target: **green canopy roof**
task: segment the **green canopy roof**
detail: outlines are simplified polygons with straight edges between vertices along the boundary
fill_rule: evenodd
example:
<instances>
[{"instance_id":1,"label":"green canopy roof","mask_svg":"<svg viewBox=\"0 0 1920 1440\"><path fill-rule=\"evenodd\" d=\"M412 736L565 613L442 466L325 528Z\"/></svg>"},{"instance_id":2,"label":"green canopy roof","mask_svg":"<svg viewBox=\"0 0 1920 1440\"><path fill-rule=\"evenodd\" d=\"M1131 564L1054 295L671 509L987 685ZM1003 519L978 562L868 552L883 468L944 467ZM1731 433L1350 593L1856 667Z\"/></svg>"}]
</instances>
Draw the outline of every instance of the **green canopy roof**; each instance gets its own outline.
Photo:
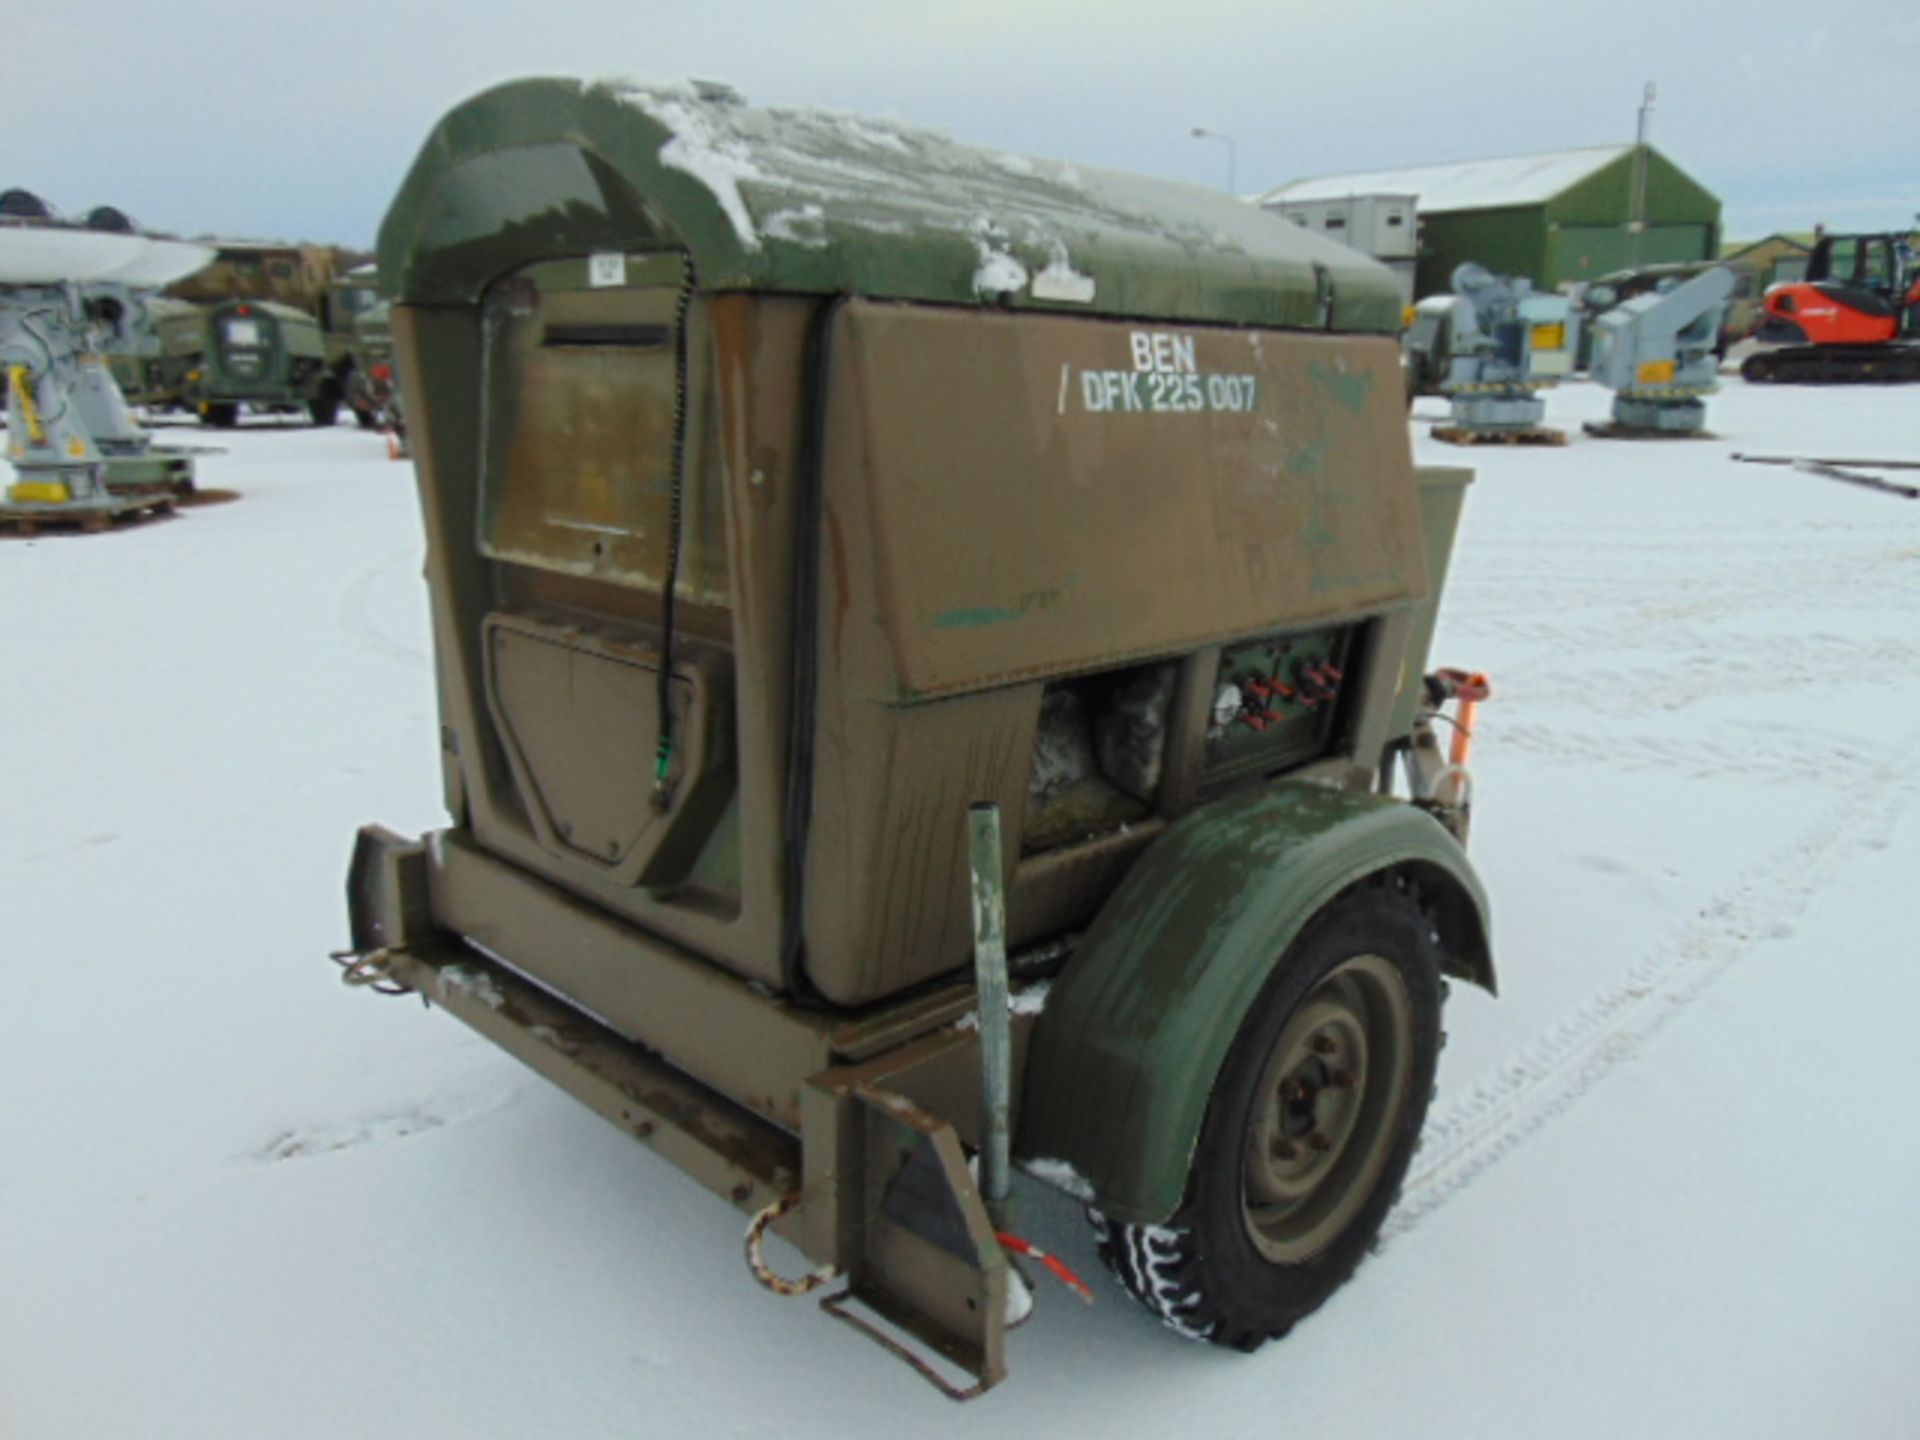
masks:
<instances>
[{"instance_id":1,"label":"green canopy roof","mask_svg":"<svg viewBox=\"0 0 1920 1440\"><path fill-rule=\"evenodd\" d=\"M532 261L606 250L685 249L703 289L832 294L1085 312L1141 318L1377 331L1398 329L1401 305L1390 273L1377 262L1216 191L961 145L935 132L826 112L748 108L723 87L647 87L536 78L482 92L447 114L425 143L380 229L379 264L384 289L407 303L472 303L492 278Z\"/></svg>"}]
</instances>

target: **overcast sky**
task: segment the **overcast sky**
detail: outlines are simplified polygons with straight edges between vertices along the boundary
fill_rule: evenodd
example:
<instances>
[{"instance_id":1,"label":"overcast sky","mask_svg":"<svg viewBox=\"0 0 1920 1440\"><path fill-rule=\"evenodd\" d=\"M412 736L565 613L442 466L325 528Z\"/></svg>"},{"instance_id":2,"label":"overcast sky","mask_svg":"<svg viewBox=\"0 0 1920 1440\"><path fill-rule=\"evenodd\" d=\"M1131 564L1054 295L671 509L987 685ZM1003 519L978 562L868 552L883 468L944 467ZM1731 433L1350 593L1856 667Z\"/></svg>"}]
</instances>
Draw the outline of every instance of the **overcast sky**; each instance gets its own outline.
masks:
<instances>
[{"instance_id":1,"label":"overcast sky","mask_svg":"<svg viewBox=\"0 0 1920 1440\"><path fill-rule=\"evenodd\" d=\"M985 145L1225 186L1228 147L1189 134L1200 125L1235 138L1238 189L1257 192L1303 176L1631 141L1644 81L1658 83L1653 142L1723 200L1730 239L1793 227L1884 228L1910 223L1920 198L1920 4L1913 0L1765 7L1746 0L1625 0L1611 5L1401 0L1156 0L952 0L939 6L876 0L693 0L513 0L256 2L12 4L0 60L0 186L25 185L70 214L113 202L156 229L371 244L388 200L432 123L459 99L502 79L531 74L727 79L756 103L805 104L897 116Z\"/></svg>"}]
</instances>

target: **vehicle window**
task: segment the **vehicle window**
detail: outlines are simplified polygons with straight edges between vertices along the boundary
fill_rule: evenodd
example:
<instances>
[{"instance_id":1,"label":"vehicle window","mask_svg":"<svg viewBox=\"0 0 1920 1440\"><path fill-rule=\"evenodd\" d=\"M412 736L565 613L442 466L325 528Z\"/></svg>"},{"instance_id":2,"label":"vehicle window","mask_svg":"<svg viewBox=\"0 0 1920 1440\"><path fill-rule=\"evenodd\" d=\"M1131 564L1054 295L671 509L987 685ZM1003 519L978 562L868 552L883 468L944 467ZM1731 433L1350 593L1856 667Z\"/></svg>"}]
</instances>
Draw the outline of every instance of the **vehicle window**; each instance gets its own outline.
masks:
<instances>
[{"instance_id":1,"label":"vehicle window","mask_svg":"<svg viewBox=\"0 0 1920 1440\"><path fill-rule=\"evenodd\" d=\"M1890 245L1885 237L1872 237L1862 243L1861 248L1858 278L1860 282L1878 289L1888 290L1893 287L1895 279Z\"/></svg>"}]
</instances>

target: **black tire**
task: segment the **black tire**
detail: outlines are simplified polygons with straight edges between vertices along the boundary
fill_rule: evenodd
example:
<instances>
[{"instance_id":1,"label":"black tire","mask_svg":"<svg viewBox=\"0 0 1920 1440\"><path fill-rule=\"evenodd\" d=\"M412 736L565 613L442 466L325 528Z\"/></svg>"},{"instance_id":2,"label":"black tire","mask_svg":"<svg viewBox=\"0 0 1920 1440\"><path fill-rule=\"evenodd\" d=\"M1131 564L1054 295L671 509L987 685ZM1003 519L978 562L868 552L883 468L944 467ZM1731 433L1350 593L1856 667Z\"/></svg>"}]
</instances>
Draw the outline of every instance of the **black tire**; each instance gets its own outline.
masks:
<instances>
[{"instance_id":1,"label":"black tire","mask_svg":"<svg viewBox=\"0 0 1920 1440\"><path fill-rule=\"evenodd\" d=\"M1441 1037L1442 952L1438 931L1405 878L1391 875L1356 886L1325 906L1291 946L1246 1018L1214 1086L1181 1209L1162 1226L1135 1226L1092 1214L1103 1260L1135 1298L1181 1335L1249 1352L1283 1335L1345 1283L1365 1257L1403 1182L1431 1099ZM1320 1177L1304 1184L1303 1198L1270 1203L1274 1176L1304 1168ZM1332 1129L1337 1137L1299 1161L1285 1126L1308 1122L1316 1144ZM1313 1066L1324 1076L1307 1099L1293 1098ZM1343 1015L1346 1028L1315 1029ZM1278 1069L1294 1056L1306 1057L1295 1070ZM1270 1142L1274 1159L1257 1159ZM1346 1119L1329 1123L1330 1106Z\"/></svg>"},{"instance_id":2,"label":"black tire","mask_svg":"<svg viewBox=\"0 0 1920 1440\"><path fill-rule=\"evenodd\" d=\"M307 405L307 411L312 424L317 427L331 427L337 423L341 400L338 391L328 381Z\"/></svg>"},{"instance_id":3,"label":"black tire","mask_svg":"<svg viewBox=\"0 0 1920 1440\"><path fill-rule=\"evenodd\" d=\"M200 416L203 422L211 427L224 429L236 427L239 416L239 405L234 402L210 402L200 407Z\"/></svg>"},{"instance_id":4,"label":"black tire","mask_svg":"<svg viewBox=\"0 0 1920 1440\"><path fill-rule=\"evenodd\" d=\"M1743 362L1740 371L1743 380L1749 383L1771 383L1777 374L1775 362L1770 355L1762 354L1749 355Z\"/></svg>"}]
</instances>

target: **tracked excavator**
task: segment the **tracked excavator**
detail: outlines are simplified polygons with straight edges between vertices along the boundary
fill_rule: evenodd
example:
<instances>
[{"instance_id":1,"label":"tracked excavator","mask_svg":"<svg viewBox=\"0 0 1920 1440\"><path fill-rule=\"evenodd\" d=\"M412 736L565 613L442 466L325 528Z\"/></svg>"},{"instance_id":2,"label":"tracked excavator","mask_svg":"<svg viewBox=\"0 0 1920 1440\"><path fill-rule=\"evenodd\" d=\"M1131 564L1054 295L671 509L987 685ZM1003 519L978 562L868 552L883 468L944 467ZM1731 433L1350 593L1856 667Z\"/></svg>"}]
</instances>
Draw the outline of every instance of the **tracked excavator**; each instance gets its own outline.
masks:
<instances>
[{"instance_id":1,"label":"tracked excavator","mask_svg":"<svg viewBox=\"0 0 1920 1440\"><path fill-rule=\"evenodd\" d=\"M1749 382L1824 384L1920 382L1920 250L1912 233L1825 235L1817 242L1803 279L1771 286L1764 296L1765 315L1757 336L1765 347L1746 358L1740 373Z\"/></svg>"}]
</instances>

